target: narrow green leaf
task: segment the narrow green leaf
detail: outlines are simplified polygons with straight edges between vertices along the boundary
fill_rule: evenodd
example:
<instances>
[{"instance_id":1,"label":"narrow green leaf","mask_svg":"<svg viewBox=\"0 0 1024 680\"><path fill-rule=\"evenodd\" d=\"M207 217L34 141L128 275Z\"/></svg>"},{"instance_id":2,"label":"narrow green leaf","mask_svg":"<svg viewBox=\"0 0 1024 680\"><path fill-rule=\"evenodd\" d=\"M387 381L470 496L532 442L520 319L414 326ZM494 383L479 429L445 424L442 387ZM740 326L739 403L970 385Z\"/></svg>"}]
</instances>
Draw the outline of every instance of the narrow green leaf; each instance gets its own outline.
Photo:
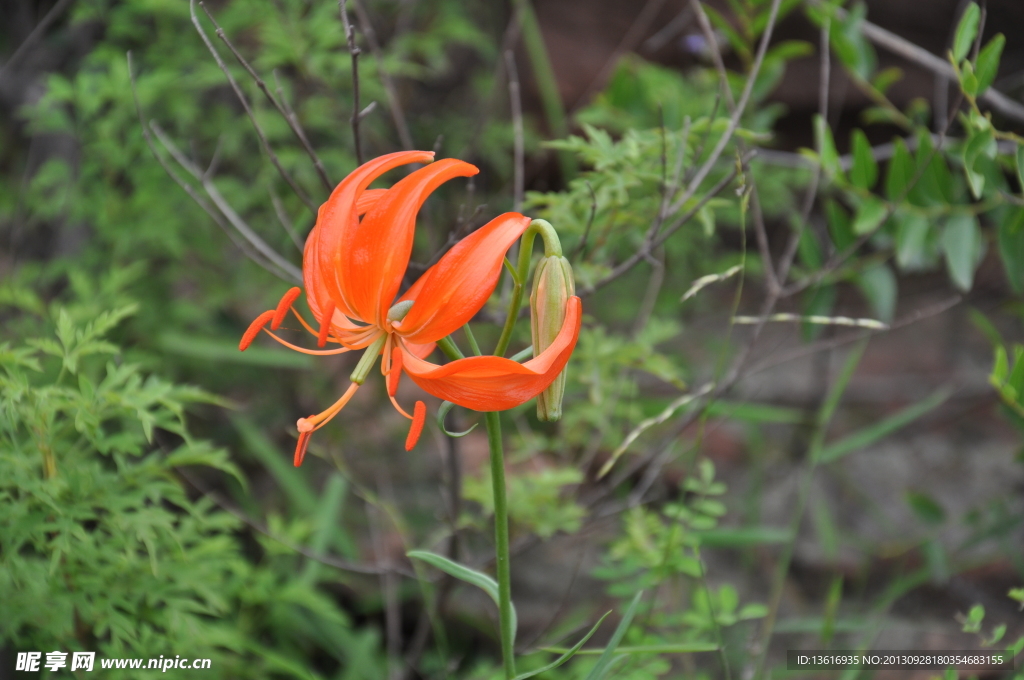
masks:
<instances>
[{"instance_id":1,"label":"narrow green leaf","mask_svg":"<svg viewBox=\"0 0 1024 680\"><path fill-rule=\"evenodd\" d=\"M976 65L977 91L979 95L989 88L996 78L1002 53L1006 40L1004 35L1000 33L993 37L979 53Z\"/></svg>"},{"instance_id":2,"label":"narrow green leaf","mask_svg":"<svg viewBox=\"0 0 1024 680\"><path fill-rule=\"evenodd\" d=\"M825 210L829 231L836 248L840 250L844 250L856 240L852 227L850 216L842 205L833 199L828 199L825 205Z\"/></svg>"},{"instance_id":3,"label":"narrow green leaf","mask_svg":"<svg viewBox=\"0 0 1024 680\"><path fill-rule=\"evenodd\" d=\"M488 575L465 566L430 551L416 550L407 553L407 558L420 560L456 578L479 588L489 595L496 605L500 607L500 602L498 584L493 578ZM517 628L517 615L513 605L512 612L512 627L513 633Z\"/></svg>"},{"instance_id":4,"label":"narrow green leaf","mask_svg":"<svg viewBox=\"0 0 1024 680\"><path fill-rule=\"evenodd\" d=\"M901 269L906 270L920 269L927 264L927 247L930 228L929 220L923 215L915 213L897 213L896 248L896 259Z\"/></svg>"},{"instance_id":5,"label":"narrow green leaf","mask_svg":"<svg viewBox=\"0 0 1024 680\"><path fill-rule=\"evenodd\" d=\"M975 40L978 30L980 18L980 7L973 1L967 8L961 18L956 31L952 50L954 62L958 64L966 58Z\"/></svg>"},{"instance_id":6,"label":"narrow green leaf","mask_svg":"<svg viewBox=\"0 0 1024 680\"><path fill-rule=\"evenodd\" d=\"M864 271L857 276L857 282L860 289L869 302L875 314L881 320L888 323L894 316L897 298L897 280L889 265L881 264Z\"/></svg>"},{"instance_id":7,"label":"narrow green leaf","mask_svg":"<svg viewBox=\"0 0 1024 680\"><path fill-rule=\"evenodd\" d=\"M461 432L451 432L446 429L445 423L445 419L447 415L455 405L451 402L447 401L443 401L438 409L437 416L437 426L448 436L454 438L460 438L469 434L478 426L479 422L474 424L466 430Z\"/></svg>"},{"instance_id":8,"label":"narrow green leaf","mask_svg":"<svg viewBox=\"0 0 1024 680\"><path fill-rule=\"evenodd\" d=\"M843 177L839 158L831 131L826 120L821 115L815 115L814 126L816 149L820 157L823 170L828 178Z\"/></svg>"},{"instance_id":9,"label":"narrow green leaf","mask_svg":"<svg viewBox=\"0 0 1024 680\"><path fill-rule=\"evenodd\" d=\"M1019 294L1024 292L1024 207L1014 207L1006 210L997 230L997 240L999 251L1007 278L1014 292Z\"/></svg>"},{"instance_id":10,"label":"narrow green leaf","mask_svg":"<svg viewBox=\"0 0 1024 680\"><path fill-rule=\"evenodd\" d=\"M894 153L889 163L886 181L886 195L892 201L902 201L915 175L915 163L903 139L898 137L894 143Z\"/></svg>"},{"instance_id":11,"label":"narrow green leaf","mask_svg":"<svg viewBox=\"0 0 1024 680\"><path fill-rule=\"evenodd\" d=\"M961 87L964 93L971 97L977 96L979 89L979 81L974 71L974 67L970 61L964 63L960 75L960 81Z\"/></svg>"},{"instance_id":12,"label":"narrow green leaf","mask_svg":"<svg viewBox=\"0 0 1024 680\"><path fill-rule=\"evenodd\" d=\"M703 642L686 642L680 643L653 645L621 646L617 648L617 653L624 655L655 654L684 654L714 652L719 650L718 644ZM577 655L595 655L603 653L603 649L578 650ZM564 648L556 647L547 647L542 650L557 653L564 651Z\"/></svg>"},{"instance_id":13,"label":"narrow green leaf","mask_svg":"<svg viewBox=\"0 0 1024 680\"><path fill-rule=\"evenodd\" d=\"M933 410L946 401L950 395L950 391L945 389L937 392L923 400L852 434L838 441L828 445L821 451L820 462L832 462L841 458L848 454L866 447L886 437L904 427L918 418Z\"/></svg>"},{"instance_id":14,"label":"narrow green leaf","mask_svg":"<svg viewBox=\"0 0 1024 680\"><path fill-rule=\"evenodd\" d=\"M1021 186L1022 194L1024 194L1024 144L1018 144L1015 156L1017 173L1017 176Z\"/></svg>"},{"instance_id":15,"label":"narrow green leaf","mask_svg":"<svg viewBox=\"0 0 1024 680\"><path fill-rule=\"evenodd\" d=\"M314 533L309 546L312 551L317 554L325 554L328 550L335 532L341 531L338 520L348 487L347 480L339 472L334 472L328 479L320 498ZM315 560L307 559L305 566L299 580L308 584L315 584L323 566Z\"/></svg>"},{"instance_id":16,"label":"narrow green leaf","mask_svg":"<svg viewBox=\"0 0 1024 680\"><path fill-rule=\"evenodd\" d=\"M843 367L829 391L819 411L817 418L817 427L809 448L809 455L812 461L818 461L821 455L828 426L841 399L866 349L869 340L865 339L855 345L848 355Z\"/></svg>"},{"instance_id":17,"label":"narrow green leaf","mask_svg":"<svg viewBox=\"0 0 1024 680\"><path fill-rule=\"evenodd\" d=\"M611 611L604 614L578 643L571 648L564 651L560 657L553 662L536 670L520 674L515 676L514 680L526 680L540 674L561 666L575 655L580 649L592 636L597 630L603 621L610 615Z\"/></svg>"},{"instance_id":18,"label":"narrow green leaf","mask_svg":"<svg viewBox=\"0 0 1024 680\"><path fill-rule=\"evenodd\" d=\"M704 546L719 548L741 548L760 545L780 544L787 542L791 536L790 529L759 526L746 528L725 528L696 532L695 535Z\"/></svg>"},{"instance_id":19,"label":"narrow green leaf","mask_svg":"<svg viewBox=\"0 0 1024 680\"><path fill-rule=\"evenodd\" d=\"M887 204L883 201L872 196L863 201L858 208L853 224L853 232L858 235L868 234L877 229L885 218L888 210Z\"/></svg>"},{"instance_id":20,"label":"narrow green leaf","mask_svg":"<svg viewBox=\"0 0 1024 680\"><path fill-rule=\"evenodd\" d=\"M975 199L980 199L984 190L985 182L985 175L976 169L977 162L983 156L992 157L995 151L994 142L994 132L989 128L973 131L964 147L963 158L965 174L972 194Z\"/></svg>"},{"instance_id":21,"label":"narrow green leaf","mask_svg":"<svg viewBox=\"0 0 1024 680\"><path fill-rule=\"evenodd\" d=\"M644 591L639 591L633 599L619 624L591 672L587 675L586 680L602 680L607 674L615 652L631 623Z\"/></svg>"},{"instance_id":22,"label":"narrow green leaf","mask_svg":"<svg viewBox=\"0 0 1024 680\"><path fill-rule=\"evenodd\" d=\"M802 422L804 418L803 410L792 408L780 407L763 404L743 402L735 402L723 400L718 400L708 405L706 412L710 415L751 422L785 423L792 424Z\"/></svg>"},{"instance_id":23,"label":"narrow green leaf","mask_svg":"<svg viewBox=\"0 0 1024 680\"><path fill-rule=\"evenodd\" d=\"M873 188L877 180L878 174L878 165L873 156L871 146L864 132L859 129L855 129L852 135L853 165L850 172L850 180L856 186L862 189L869 190Z\"/></svg>"},{"instance_id":24,"label":"narrow green leaf","mask_svg":"<svg viewBox=\"0 0 1024 680\"><path fill-rule=\"evenodd\" d=\"M955 286L962 291L969 291L972 285L974 272L982 254L983 238L976 217L970 214L956 213L948 218L941 237L941 244L946 260L949 275Z\"/></svg>"},{"instance_id":25,"label":"narrow green leaf","mask_svg":"<svg viewBox=\"0 0 1024 680\"><path fill-rule=\"evenodd\" d=\"M941 524L945 519L946 514L942 506L932 497L926 493L913 491L908 491L906 495L906 499L911 508L918 517L929 524Z\"/></svg>"},{"instance_id":26,"label":"narrow green leaf","mask_svg":"<svg viewBox=\"0 0 1024 680\"><path fill-rule=\"evenodd\" d=\"M163 351L180 356L185 356L212 363L221 363L226 362L245 365L290 369L306 369L314 366L311 357L297 352L271 347L250 346L245 352L239 351L237 339L204 338L169 332L161 335L158 340L158 345Z\"/></svg>"}]
</instances>

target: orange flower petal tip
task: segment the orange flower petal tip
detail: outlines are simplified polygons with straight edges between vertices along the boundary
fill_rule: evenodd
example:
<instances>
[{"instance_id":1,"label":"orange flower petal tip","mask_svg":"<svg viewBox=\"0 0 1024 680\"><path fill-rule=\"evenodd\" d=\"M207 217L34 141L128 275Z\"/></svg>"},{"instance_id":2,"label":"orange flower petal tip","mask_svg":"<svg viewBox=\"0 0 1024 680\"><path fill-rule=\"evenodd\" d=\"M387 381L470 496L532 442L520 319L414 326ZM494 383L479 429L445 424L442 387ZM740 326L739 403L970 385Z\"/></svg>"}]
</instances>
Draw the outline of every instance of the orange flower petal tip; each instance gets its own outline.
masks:
<instances>
[{"instance_id":1,"label":"orange flower petal tip","mask_svg":"<svg viewBox=\"0 0 1024 680\"><path fill-rule=\"evenodd\" d=\"M400 348L395 348L392 353L392 360L391 369L386 379L387 392L390 397L394 397L396 395L402 371L402 354Z\"/></svg>"},{"instance_id":2,"label":"orange flower petal tip","mask_svg":"<svg viewBox=\"0 0 1024 680\"><path fill-rule=\"evenodd\" d=\"M417 401L414 408L413 420L405 444L406 451L411 451L417 443L424 427L426 414L426 407L424 401Z\"/></svg>"},{"instance_id":3,"label":"orange flower petal tip","mask_svg":"<svg viewBox=\"0 0 1024 680\"><path fill-rule=\"evenodd\" d=\"M300 287L293 287L287 291L278 304L271 322L271 330L276 330L279 328L291 306L301 293Z\"/></svg>"},{"instance_id":4,"label":"orange flower petal tip","mask_svg":"<svg viewBox=\"0 0 1024 680\"><path fill-rule=\"evenodd\" d=\"M245 351L249 347L256 336L268 322L272 320L276 313L275 310L268 310L259 315L250 325L242 337L239 344L239 351Z\"/></svg>"}]
</instances>

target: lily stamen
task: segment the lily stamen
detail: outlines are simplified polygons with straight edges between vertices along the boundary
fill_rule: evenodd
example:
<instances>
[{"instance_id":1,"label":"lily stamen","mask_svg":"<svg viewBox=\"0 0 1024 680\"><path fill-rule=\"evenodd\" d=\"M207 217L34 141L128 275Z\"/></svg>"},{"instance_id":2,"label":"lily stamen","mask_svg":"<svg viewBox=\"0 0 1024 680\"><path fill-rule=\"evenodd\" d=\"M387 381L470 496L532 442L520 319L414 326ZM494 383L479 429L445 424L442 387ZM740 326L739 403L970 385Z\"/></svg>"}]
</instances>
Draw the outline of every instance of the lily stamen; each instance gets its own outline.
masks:
<instances>
[{"instance_id":1,"label":"lily stamen","mask_svg":"<svg viewBox=\"0 0 1024 680\"><path fill-rule=\"evenodd\" d=\"M278 304L271 322L271 330L277 330L295 301L301 293L301 289L297 287L291 287L282 297Z\"/></svg>"},{"instance_id":2,"label":"lily stamen","mask_svg":"<svg viewBox=\"0 0 1024 680\"><path fill-rule=\"evenodd\" d=\"M318 429L331 420L348 402L358 389L359 383L352 383L344 394L333 404L327 409L319 414L303 418L298 419L297 424L297 428L300 433L310 433Z\"/></svg>"}]
</instances>

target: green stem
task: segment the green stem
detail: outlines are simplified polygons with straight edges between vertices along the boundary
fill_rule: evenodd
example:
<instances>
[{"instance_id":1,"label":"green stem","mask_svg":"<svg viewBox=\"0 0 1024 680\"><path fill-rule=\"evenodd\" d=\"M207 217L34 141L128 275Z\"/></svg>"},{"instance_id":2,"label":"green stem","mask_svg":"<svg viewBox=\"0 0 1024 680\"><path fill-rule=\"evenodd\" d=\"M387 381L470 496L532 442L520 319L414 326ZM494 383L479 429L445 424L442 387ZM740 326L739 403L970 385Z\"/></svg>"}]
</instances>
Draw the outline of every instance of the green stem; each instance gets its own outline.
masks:
<instances>
[{"instance_id":1,"label":"green stem","mask_svg":"<svg viewBox=\"0 0 1024 680\"><path fill-rule=\"evenodd\" d=\"M510 680L515 677L514 649L515 630L513 628L513 614L511 596L509 534L507 505L500 417L499 412L486 412L485 416L490 452L491 474L493 487L497 578L499 591L499 623L503 666L506 680Z\"/></svg>"},{"instance_id":2,"label":"green stem","mask_svg":"<svg viewBox=\"0 0 1024 680\"><path fill-rule=\"evenodd\" d=\"M552 225L545 220L535 218L523 234L520 243L518 265L514 276L511 300L502 332L494 352L495 356L504 356L511 341L512 333L519 314L522 301L523 287L528 279L532 256L533 244L536 236L540 234L544 244L544 253L547 257L563 255L559 239Z\"/></svg>"}]
</instances>

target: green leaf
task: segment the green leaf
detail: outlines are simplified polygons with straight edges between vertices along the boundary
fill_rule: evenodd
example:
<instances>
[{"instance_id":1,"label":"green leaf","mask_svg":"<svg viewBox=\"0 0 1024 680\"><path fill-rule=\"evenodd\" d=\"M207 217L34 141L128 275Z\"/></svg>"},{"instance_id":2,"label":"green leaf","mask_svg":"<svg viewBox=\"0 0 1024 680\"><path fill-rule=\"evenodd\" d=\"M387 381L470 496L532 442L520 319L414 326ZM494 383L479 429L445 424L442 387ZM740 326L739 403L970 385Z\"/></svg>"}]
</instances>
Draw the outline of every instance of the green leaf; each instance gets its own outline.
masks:
<instances>
[{"instance_id":1,"label":"green leaf","mask_svg":"<svg viewBox=\"0 0 1024 680\"><path fill-rule=\"evenodd\" d=\"M859 129L855 129L852 134L853 165L850 171L850 180L856 186L862 189L869 190L873 188L877 180L878 174L878 165L873 156L871 146L864 132Z\"/></svg>"},{"instance_id":2,"label":"green leaf","mask_svg":"<svg viewBox=\"0 0 1024 680\"><path fill-rule=\"evenodd\" d=\"M997 233L997 242L1007 278L1014 292L1018 294L1024 292L1024 207L1018 207L1007 210L1004 217L999 223Z\"/></svg>"},{"instance_id":3,"label":"green leaf","mask_svg":"<svg viewBox=\"0 0 1024 680\"><path fill-rule=\"evenodd\" d=\"M447 415L456 404L448 401L443 401L439 407L437 413L437 424L444 434L453 438L460 438L465 436L472 432L479 424L479 422L475 423L471 427L464 431L454 433L447 430L444 423Z\"/></svg>"},{"instance_id":4,"label":"green leaf","mask_svg":"<svg viewBox=\"0 0 1024 680\"><path fill-rule=\"evenodd\" d=\"M896 218L897 223L896 238L896 259L901 269L906 270L920 269L927 264L927 247L930 224L928 219L923 215L915 213L897 213Z\"/></svg>"},{"instance_id":5,"label":"green leaf","mask_svg":"<svg viewBox=\"0 0 1024 680\"><path fill-rule=\"evenodd\" d=\"M604 614L578 643L571 648L567 650L557 659L553 662L539 669L515 676L514 680L526 680L540 674L561 666L575 655L597 630L603 621L610 615L611 611Z\"/></svg>"},{"instance_id":6,"label":"green leaf","mask_svg":"<svg viewBox=\"0 0 1024 680\"><path fill-rule=\"evenodd\" d=\"M718 548L741 548L759 545L780 544L787 542L791 536L789 529L761 526L745 528L726 528L695 532L695 536L700 540L701 545Z\"/></svg>"},{"instance_id":7,"label":"green leaf","mask_svg":"<svg viewBox=\"0 0 1024 680\"><path fill-rule=\"evenodd\" d=\"M619 624L591 672L586 676L586 680L602 680L609 670L613 655L631 624L637 608L644 592L640 590L633 599Z\"/></svg>"},{"instance_id":8,"label":"green leaf","mask_svg":"<svg viewBox=\"0 0 1024 680\"><path fill-rule=\"evenodd\" d=\"M941 235L941 244L946 260L949 275L955 286L965 292L970 290L973 282L973 274L982 254L983 240L976 216L970 214L956 213L948 218Z\"/></svg>"},{"instance_id":9,"label":"green leaf","mask_svg":"<svg viewBox=\"0 0 1024 680\"><path fill-rule=\"evenodd\" d=\"M979 53L976 63L977 91L979 95L989 88L995 80L998 71L1001 55L1006 42L1004 34L1000 33L993 37Z\"/></svg>"},{"instance_id":10,"label":"green leaf","mask_svg":"<svg viewBox=\"0 0 1024 680\"><path fill-rule=\"evenodd\" d=\"M158 340L158 345L163 351L181 356L185 356L211 363L231 363L272 368L295 369L308 369L314 365L311 357L294 351L270 347L250 346L245 352L239 351L237 341L233 339L204 338L170 332L161 335Z\"/></svg>"},{"instance_id":11,"label":"green leaf","mask_svg":"<svg viewBox=\"0 0 1024 680\"><path fill-rule=\"evenodd\" d=\"M895 83L902 79L903 75L903 71L897 67L889 67L880 71L872 80L872 86L879 92L883 94Z\"/></svg>"},{"instance_id":12,"label":"green leaf","mask_svg":"<svg viewBox=\"0 0 1024 680\"><path fill-rule=\"evenodd\" d=\"M876 316L885 323L892 320L896 306L898 285L896 277L889 266L884 263L866 270L857 276L857 282L858 286L871 305Z\"/></svg>"},{"instance_id":13,"label":"green leaf","mask_svg":"<svg viewBox=\"0 0 1024 680\"><path fill-rule=\"evenodd\" d=\"M824 463L837 460L855 451L865 448L897 431L936 408L947 400L952 392L948 390L941 390L923 400L852 434L838 441L828 445L821 451L820 461Z\"/></svg>"},{"instance_id":14,"label":"green leaf","mask_svg":"<svg viewBox=\"0 0 1024 680\"><path fill-rule=\"evenodd\" d=\"M954 62L958 64L966 58L975 40L978 31L981 11L978 5L972 2L967 8L961 18L956 31L952 50Z\"/></svg>"},{"instance_id":15,"label":"green leaf","mask_svg":"<svg viewBox=\"0 0 1024 680\"><path fill-rule=\"evenodd\" d=\"M984 156L991 158L995 152L994 132L990 128L986 128L973 131L964 147L963 158L965 174L972 194L975 199L980 199L985 185L985 175L980 171L976 169L976 165L980 158Z\"/></svg>"},{"instance_id":16,"label":"green leaf","mask_svg":"<svg viewBox=\"0 0 1024 680\"><path fill-rule=\"evenodd\" d=\"M819 155L822 167L826 177L830 179L843 176L839 155L837 151L832 133L826 120L821 115L814 115L814 128L816 149Z\"/></svg>"},{"instance_id":17,"label":"green leaf","mask_svg":"<svg viewBox=\"0 0 1024 680\"><path fill-rule=\"evenodd\" d=\"M500 607L498 582L488 575L465 566L430 551L415 550L407 553L407 557L420 560L456 578L479 588L489 595L496 605ZM517 618L514 606L512 606L512 625L513 635L517 628Z\"/></svg>"},{"instance_id":18,"label":"green leaf","mask_svg":"<svg viewBox=\"0 0 1024 680\"><path fill-rule=\"evenodd\" d=\"M817 461L821 454L828 426L849 383L853 376L869 341L865 339L857 344L850 350L842 369L827 394L817 415L816 430L809 447L811 460Z\"/></svg>"},{"instance_id":19,"label":"green leaf","mask_svg":"<svg viewBox=\"0 0 1024 680\"><path fill-rule=\"evenodd\" d=\"M844 250L849 246L853 244L856 238L853 232L850 217L844 207L839 203L833 199L828 199L825 205L825 213L830 234L835 245L838 250Z\"/></svg>"},{"instance_id":20,"label":"green leaf","mask_svg":"<svg viewBox=\"0 0 1024 680\"><path fill-rule=\"evenodd\" d=\"M1018 144L1015 156L1016 164L1017 176L1021 186L1022 194L1024 194L1024 144Z\"/></svg>"},{"instance_id":21,"label":"green leaf","mask_svg":"<svg viewBox=\"0 0 1024 680\"><path fill-rule=\"evenodd\" d=\"M854 233L858 235L862 235L870 233L880 227L888 211L888 205L883 201L871 195L861 203L857 210L852 227Z\"/></svg>"},{"instance_id":22,"label":"green leaf","mask_svg":"<svg viewBox=\"0 0 1024 680\"><path fill-rule=\"evenodd\" d=\"M978 94L979 88L979 82L977 76L975 75L974 68L971 62L964 62L960 75L960 82L963 92L969 96L974 97Z\"/></svg>"},{"instance_id":23,"label":"green leaf","mask_svg":"<svg viewBox=\"0 0 1024 680\"><path fill-rule=\"evenodd\" d=\"M915 163L903 139L899 138L894 141L894 152L889 164L886 180L886 195L892 201L902 201L908 191L915 174Z\"/></svg>"}]
</instances>

